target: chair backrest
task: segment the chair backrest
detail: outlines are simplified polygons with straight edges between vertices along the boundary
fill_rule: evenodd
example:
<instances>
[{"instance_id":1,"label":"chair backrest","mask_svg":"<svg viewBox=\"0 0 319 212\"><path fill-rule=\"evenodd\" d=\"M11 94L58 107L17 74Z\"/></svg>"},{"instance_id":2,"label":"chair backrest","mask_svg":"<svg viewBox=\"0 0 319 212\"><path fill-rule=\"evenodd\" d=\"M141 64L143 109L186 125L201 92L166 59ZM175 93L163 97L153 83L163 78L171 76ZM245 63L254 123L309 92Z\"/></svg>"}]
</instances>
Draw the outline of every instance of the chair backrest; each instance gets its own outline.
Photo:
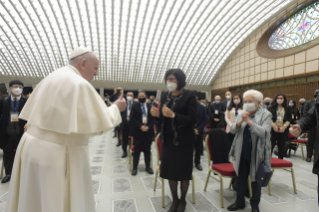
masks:
<instances>
[{"instance_id":1,"label":"chair backrest","mask_svg":"<svg viewBox=\"0 0 319 212\"><path fill-rule=\"evenodd\" d=\"M155 144L157 152L157 165L159 165L161 160L161 152L162 144L160 136L160 134L159 132L155 139Z\"/></svg>"},{"instance_id":2,"label":"chair backrest","mask_svg":"<svg viewBox=\"0 0 319 212\"><path fill-rule=\"evenodd\" d=\"M288 133L288 138L291 139L295 139L295 137L290 133Z\"/></svg>"},{"instance_id":3,"label":"chair backrest","mask_svg":"<svg viewBox=\"0 0 319 212\"><path fill-rule=\"evenodd\" d=\"M208 133L205 139L205 144L207 153L208 161L208 165L210 169L211 163L212 159L213 160L211 151L210 142L209 136Z\"/></svg>"}]
</instances>

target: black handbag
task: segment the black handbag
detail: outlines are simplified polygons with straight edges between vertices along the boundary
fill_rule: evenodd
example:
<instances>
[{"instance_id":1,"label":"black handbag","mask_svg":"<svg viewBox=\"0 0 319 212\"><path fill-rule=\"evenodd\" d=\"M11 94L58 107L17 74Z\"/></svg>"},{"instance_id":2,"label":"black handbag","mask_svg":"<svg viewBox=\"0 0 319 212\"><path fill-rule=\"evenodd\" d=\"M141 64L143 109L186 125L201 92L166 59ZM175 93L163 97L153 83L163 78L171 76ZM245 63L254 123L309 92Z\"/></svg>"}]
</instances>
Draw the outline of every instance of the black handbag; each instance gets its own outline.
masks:
<instances>
[{"instance_id":1,"label":"black handbag","mask_svg":"<svg viewBox=\"0 0 319 212\"><path fill-rule=\"evenodd\" d=\"M267 187L268 184L271 178L272 174L272 170L263 163L265 162L261 163L258 169L256 176L256 180L258 184L262 187Z\"/></svg>"}]
</instances>

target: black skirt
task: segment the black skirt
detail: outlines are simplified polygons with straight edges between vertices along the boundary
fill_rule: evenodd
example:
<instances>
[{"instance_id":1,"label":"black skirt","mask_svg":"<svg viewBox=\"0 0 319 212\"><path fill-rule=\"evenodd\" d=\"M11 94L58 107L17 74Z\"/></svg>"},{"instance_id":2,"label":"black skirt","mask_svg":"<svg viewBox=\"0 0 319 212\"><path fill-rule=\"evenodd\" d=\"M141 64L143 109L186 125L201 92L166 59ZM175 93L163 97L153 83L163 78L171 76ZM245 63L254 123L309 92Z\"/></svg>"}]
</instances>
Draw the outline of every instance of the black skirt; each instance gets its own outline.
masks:
<instances>
[{"instance_id":1,"label":"black skirt","mask_svg":"<svg viewBox=\"0 0 319 212\"><path fill-rule=\"evenodd\" d=\"M192 180L193 158L193 149L194 149L193 145L181 146L175 146L172 141L168 141L162 144L162 145L160 178L171 180L177 181L181 181Z\"/></svg>"}]
</instances>

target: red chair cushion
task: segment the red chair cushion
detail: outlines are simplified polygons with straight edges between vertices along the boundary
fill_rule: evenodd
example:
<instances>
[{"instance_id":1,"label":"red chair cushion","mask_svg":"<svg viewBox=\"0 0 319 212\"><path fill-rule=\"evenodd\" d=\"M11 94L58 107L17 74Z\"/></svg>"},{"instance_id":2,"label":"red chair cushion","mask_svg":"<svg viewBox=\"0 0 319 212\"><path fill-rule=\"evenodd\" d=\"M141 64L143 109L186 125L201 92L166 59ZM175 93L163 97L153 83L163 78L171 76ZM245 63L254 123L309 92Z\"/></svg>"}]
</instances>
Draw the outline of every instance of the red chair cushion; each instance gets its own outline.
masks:
<instances>
[{"instance_id":1,"label":"red chair cushion","mask_svg":"<svg viewBox=\"0 0 319 212\"><path fill-rule=\"evenodd\" d=\"M221 164L214 164L212 165L212 169L217 172L224 176L235 176L236 174L232 163L223 163Z\"/></svg>"},{"instance_id":2,"label":"red chair cushion","mask_svg":"<svg viewBox=\"0 0 319 212\"><path fill-rule=\"evenodd\" d=\"M159 160L161 160L161 152L162 144L160 136L159 135L157 141L155 141L159 152L158 158L159 156Z\"/></svg>"},{"instance_id":3,"label":"red chair cushion","mask_svg":"<svg viewBox=\"0 0 319 212\"><path fill-rule=\"evenodd\" d=\"M288 135L289 140L290 139L295 139L295 138L290 132Z\"/></svg>"},{"instance_id":4,"label":"red chair cushion","mask_svg":"<svg viewBox=\"0 0 319 212\"><path fill-rule=\"evenodd\" d=\"M131 145L131 151L135 152L134 151L134 145Z\"/></svg>"},{"instance_id":5,"label":"red chair cushion","mask_svg":"<svg viewBox=\"0 0 319 212\"><path fill-rule=\"evenodd\" d=\"M213 158L211 151L210 142L210 138L208 137L207 140L207 145L210 157L210 160L214 160L213 159L212 156ZM206 135L208 136L209 136L210 135Z\"/></svg>"},{"instance_id":6,"label":"red chair cushion","mask_svg":"<svg viewBox=\"0 0 319 212\"><path fill-rule=\"evenodd\" d=\"M293 166L292 162L277 158L272 158L271 161L271 167L274 168L280 168L289 167L293 167Z\"/></svg>"},{"instance_id":7,"label":"red chair cushion","mask_svg":"<svg viewBox=\"0 0 319 212\"><path fill-rule=\"evenodd\" d=\"M303 144L306 144L307 142L307 140L299 139L293 139L289 141L291 142Z\"/></svg>"}]
</instances>

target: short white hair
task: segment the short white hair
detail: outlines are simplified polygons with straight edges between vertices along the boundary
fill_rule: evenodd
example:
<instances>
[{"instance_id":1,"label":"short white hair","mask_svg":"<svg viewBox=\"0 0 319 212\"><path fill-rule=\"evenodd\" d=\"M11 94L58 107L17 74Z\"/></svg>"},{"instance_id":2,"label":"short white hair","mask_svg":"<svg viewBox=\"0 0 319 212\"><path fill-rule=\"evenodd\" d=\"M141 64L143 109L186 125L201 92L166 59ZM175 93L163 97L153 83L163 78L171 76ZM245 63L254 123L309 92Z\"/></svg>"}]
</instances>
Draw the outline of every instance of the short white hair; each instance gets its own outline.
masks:
<instances>
[{"instance_id":1,"label":"short white hair","mask_svg":"<svg viewBox=\"0 0 319 212\"><path fill-rule=\"evenodd\" d=\"M252 90L247 90L243 95L244 100L246 96L251 95L255 98L256 101L261 102L263 99L263 94L260 92L256 90L250 89Z\"/></svg>"},{"instance_id":2,"label":"short white hair","mask_svg":"<svg viewBox=\"0 0 319 212\"><path fill-rule=\"evenodd\" d=\"M265 97L264 100L265 101L269 99L270 101L270 97Z\"/></svg>"},{"instance_id":3,"label":"short white hair","mask_svg":"<svg viewBox=\"0 0 319 212\"><path fill-rule=\"evenodd\" d=\"M307 101L303 98L302 98L298 101L300 102L301 101L305 101L303 102Z\"/></svg>"},{"instance_id":4,"label":"short white hair","mask_svg":"<svg viewBox=\"0 0 319 212\"><path fill-rule=\"evenodd\" d=\"M214 98L215 100L217 96L218 97L221 99L222 98L218 95L217 94Z\"/></svg>"}]
</instances>

